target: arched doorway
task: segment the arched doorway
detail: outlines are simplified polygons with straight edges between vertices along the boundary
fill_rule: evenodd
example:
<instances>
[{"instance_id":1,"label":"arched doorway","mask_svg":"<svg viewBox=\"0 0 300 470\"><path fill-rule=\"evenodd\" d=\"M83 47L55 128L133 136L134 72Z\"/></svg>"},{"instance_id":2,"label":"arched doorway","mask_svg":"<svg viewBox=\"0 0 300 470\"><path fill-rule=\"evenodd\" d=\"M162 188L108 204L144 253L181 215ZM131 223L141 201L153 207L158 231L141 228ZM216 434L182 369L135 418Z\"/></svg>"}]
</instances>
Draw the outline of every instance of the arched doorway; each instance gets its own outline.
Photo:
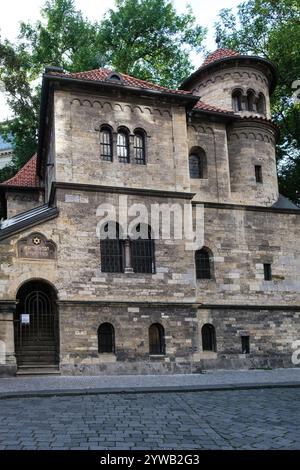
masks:
<instances>
[{"instance_id":1,"label":"arched doorway","mask_svg":"<svg viewBox=\"0 0 300 470\"><path fill-rule=\"evenodd\" d=\"M52 366L59 364L59 333L58 316L56 304L56 293L52 286L45 281L37 280L31 280L22 285L17 294L17 306L15 316L15 349L18 366Z\"/></svg>"}]
</instances>

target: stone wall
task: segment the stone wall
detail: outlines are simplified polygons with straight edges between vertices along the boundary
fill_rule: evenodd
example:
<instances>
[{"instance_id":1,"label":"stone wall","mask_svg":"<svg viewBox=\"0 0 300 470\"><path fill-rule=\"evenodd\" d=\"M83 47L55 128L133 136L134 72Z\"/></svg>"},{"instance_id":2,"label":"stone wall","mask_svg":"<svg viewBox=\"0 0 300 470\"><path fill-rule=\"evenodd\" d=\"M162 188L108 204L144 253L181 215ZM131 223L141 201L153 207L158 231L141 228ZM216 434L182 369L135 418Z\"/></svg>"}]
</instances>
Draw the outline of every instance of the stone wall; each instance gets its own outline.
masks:
<instances>
[{"instance_id":1,"label":"stone wall","mask_svg":"<svg viewBox=\"0 0 300 470\"><path fill-rule=\"evenodd\" d=\"M279 196L278 189L275 146L276 144L275 131L270 125L259 122L248 120L245 122L237 122L231 125L228 131L228 148L230 173L231 195L232 202L241 204L254 205L263 205L270 206L276 202ZM262 183L257 183L255 175L255 165L261 166L262 172Z\"/></svg>"},{"instance_id":2,"label":"stone wall","mask_svg":"<svg viewBox=\"0 0 300 470\"><path fill-rule=\"evenodd\" d=\"M42 190L40 191L36 190L36 191L12 191L6 191L7 209L7 218L11 218L18 214L25 212L41 205L44 203L44 194Z\"/></svg>"},{"instance_id":3,"label":"stone wall","mask_svg":"<svg viewBox=\"0 0 300 470\"><path fill-rule=\"evenodd\" d=\"M188 373L192 371L192 358L195 351L196 331L197 325L195 307L189 306L152 305L146 306L138 306L122 304L117 306L101 304L86 303L70 304L61 302L59 306L60 326L60 341L61 371L66 374L97 374L180 373ZM100 325L105 322L109 322L114 326L115 334L115 354L106 353L98 354L98 339L97 332ZM149 327L154 323L159 323L164 327L165 333L166 355L149 355Z\"/></svg>"},{"instance_id":4,"label":"stone wall","mask_svg":"<svg viewBox=\"0 0 300 470\"><path fill-rule=\"evenodd\" d=\"M205 178L199 179L190 179L190 190L196 194L194 199L204 202L231 202L231 196L229 170L228 149L226 124L207 121L200 117L193 116L188 125L188 155L192 152L195 147L199 147L204 150L206 157L206 163L207 169Z\"/></svg>"},{"instance_id":5,"label":"stone wall","mask_svg":"<svg viewBox=\"0 0 300 470\"><path fill-rule=\"evenodd\" d=\"M93 184L112 186L144 188L185 191L189 189L189 182L187 152L186 115L185 107L170 103L163 100L157 101L145 98L108 97L100 94L96 95L82 94L73 92L55 91L55 128L56 180L61 182ZM104 124L110 125L113 131L114 151L113 162L100 160L100 126ZM116 153L117 130L119 126L125 126L129 131L130 136L131 160L129 164L119 162ZM139 165L134 162L133 153L133 134L136 127L144 130L146 134L146 151L147 165Z\"/></svg>"},{"instance_id":6,"label":"stone wall","mask_svg":"<svg viewBox=\"0 0 300 470\"><path fill-rule=\"evenodd\" d=\"M250 304L263 305L300 305L300 245L298 241L300 226L300 214L286 213L274 210L254 210L229 206L214 207L207 204L204 210L204 244L212 251L214 267L213 279L207 280L197 280L197 301L206 304L236 304L245 305ZM272 264L273 281L265 281L263 266L264 262Z\"/></svg>"},{"instance_id":7,"label":"stone wall","mask_svg":"<svg viewBox=\"0 0 300 470\"><path fill-rule=\"evenodd\" d=\"M198 309L198 334L197 347L198 351L194 356L195 363L199 362L201 368L225 368L229 369L244 368L293 367L292 356L295 349L293 342L300 339L300 309L294 310L258 308L254 309L240 307L203 309ZM217 353L202 351L201 327L208 323L215 327ZM250 354L242 354L241 336L250 336Z\"/></svg>"}]
</instances>

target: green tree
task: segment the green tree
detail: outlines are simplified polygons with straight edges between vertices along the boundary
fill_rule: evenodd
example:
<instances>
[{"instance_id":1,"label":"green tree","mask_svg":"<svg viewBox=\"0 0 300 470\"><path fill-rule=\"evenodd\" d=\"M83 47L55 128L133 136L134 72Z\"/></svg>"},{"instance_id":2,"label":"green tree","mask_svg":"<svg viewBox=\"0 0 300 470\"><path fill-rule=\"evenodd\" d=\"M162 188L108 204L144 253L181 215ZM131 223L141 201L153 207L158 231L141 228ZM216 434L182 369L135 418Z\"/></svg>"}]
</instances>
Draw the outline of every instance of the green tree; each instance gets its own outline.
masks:
<instances>
[{"instance_id":1,"label":"green tree","mask_svg":"<svg viewBox=\"0 0 300 470\"><path fill-rule=\"evenodd\" d=\"M297 203L300 203L300 104L296 96L296 81L300 79L300 0L248 0L238 7L237 15L233 14L231 10L225 9L220 12L220 20L216 25L216 29L221 41L221 47L229 47L246 54L260 55L274 62L278 68L278 85L271 101L272 117L279 127L281 132L281 137L277 147L279 178L280 189L282 193Z\"/></svg>"},{"instance_id":2,"label":"green tree","mask_svg":"<svg viewBox=\"0 0 300 470\"><path fill-rule=\"evenodd\" d=\"M18 168L26 162L36 150L40 91L40 77L46 65L60 65L67 71L79 71L92 69L101 66L107 66L139 78L161 83L166 86L175 87L191 72L190 51L199 51L206 31L196 24L190 7L185 14L178 15L171 1L165 0L115 0L115 10L110 9L100 22L90 22L76 9L74 0L47 0L41 12L41 19L34 24L21 24L17 44L12 44L6 40L0 40L0 80L5 88L13 115L11 120L0 125L0 131L5 137L11 133L14 137L15 155L12 165L0 172L0 177L2 181L16 172Z\"/></svg>"}]
</instances>

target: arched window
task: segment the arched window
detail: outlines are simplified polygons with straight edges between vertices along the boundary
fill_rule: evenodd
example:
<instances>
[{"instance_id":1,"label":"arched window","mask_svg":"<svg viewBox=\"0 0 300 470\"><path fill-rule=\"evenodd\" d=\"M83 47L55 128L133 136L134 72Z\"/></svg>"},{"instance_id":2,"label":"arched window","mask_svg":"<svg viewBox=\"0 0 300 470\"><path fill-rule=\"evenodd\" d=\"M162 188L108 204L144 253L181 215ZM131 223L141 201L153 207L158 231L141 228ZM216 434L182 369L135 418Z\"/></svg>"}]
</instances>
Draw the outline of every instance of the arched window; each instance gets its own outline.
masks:
<instances>
[{"instance_id":1,"label":"arched window","mask_svg":"<svg viewBox=\"0 0 300 470\"><path fill-rule=\"evenodd\" d=\"M237 90L233 92L232 96L233 110L236 112L242 111L242 92L239 90Z\"/></svg>"},{"instance_id":2,"label":"arched window","mask_svg":"<svg viewBox=\"0 0 300 470\"><path fill-rule=\"evenodd\" d=\"M190 178L193 179L200 179L205 178L207 177L206 172L207 174L207 160L205 151L201 148L199 147L195 147L191 149L189 157L189 168Z\"/></svg>"},{"instance_id":3,"label":"arched window","mask_svg":"<svg viewBox=\"0 0 300 470\"><path fill-rule=\"evenodd\" d=\"M205 247L195 252L196 279L211 279L212 277L212 270L213 272L212 265L212 254L210 250Z\"/></svg>"},{"instance_id":4,"label":"arched window","mask_svg":"<svg viewBox=\"0 0 300 470\"><path fill-rule=\"evenodd\" d=\"M149 332L149 353L152 354L165 354L165 336L164 329L162 325L158 323L157 323L150 325Z\"/></svg>"},{"instance_id":5,"label":"arched window","mask_svg":"<svg viewBox=\"0 0 300 470\"><path fill-rule=\"evenodd\" d=\"M260 93L258 98L257 105L257 112L261 114L266 114L266 109L265 98L263 94L261 93Z\"/></svg>"},{"instance_id":6,"label":"arched window","mask_svg":"<svg viewBox=\"0 0 300 470\"><path fill-rule=\"evenodd\" d=\"M107 161L112 161L113 159L113 151L112 136L112 132L109 126L102 126L100 130L100 151L101 159Z\"/></svg>"},{"instance_id":7,"label":"arched window","mask_svg":"<svg viewBox=\"0 0 300 470\"><path fill-rule=\"evenodd\" d=\"M132 238L131 245L131 256L133 271L137 273L155 273L155 265L154 240L150 237L152 237L151 231L151 227L145 224L138 224L135 228L136 232Z\"/></svg>"},{"instance_id":8,"label":"arched window","mask_svg":"<svg viewBox=\"0 0 300 470\"><path fill-rule=\"evenodd\" d=\"M216 338L215 329L213 325L209 324L204 324L201 331L202 337L202 347L203 351L216 351Z\"/></svg>"},{"instance_id":9,"label":"arched window","mask_svg":"<svg viewBox=\"0 0 300 470\"><path fill-rule=\"evenodd\" d=\"M134 151L135 163L138 164L145 165L146 163L145 139L145 135L143 131L137 129L134 133Z\"/></svg>"},{"instance_id":10,"label":"arched window","mask_svg":"<svg viewBox=\"0 0 300 470\"><path fill-rule=\"evenodd\" d=\"M115 334L113 325L109 323L104 323L99 326L98 331L98 352L101 353L114 353L115 351Z\"/></svg>"},{"instance_id":11,"label":"arched window","mask_svg":"<svg viewBox=\"0 0 300 470\"><path fill-rule=\"evenodd\" d=\"M247 93L247 110L250 111L256 111L255 97L255 93L251 90L250 89Z\"/></svg>"},{"instance_id":12,"label":"arched window","mask_svg":"<svg viewBox=\"0 0 300 470\"><path fill-rule=\"evenodd\" d=\"M130 159L129 152L129 137L128 132L126 129L122 128L123 129L119 129L117 137L117 154L120 162L125 163L129 163Z\"/></svg>"},{"instance_id":13,"label":"arched window","mask_svg":"<svg viewBox=\"0 0 300 470\"><path fill-rule=\"evenodd\" d=\"M101 272L111 272L113 273L124 272L124 241L120 239L120 231L119 224L113 221L107 223L102 227L101 232L100 248L101 256Z\"/></svg>"}]
</instances>

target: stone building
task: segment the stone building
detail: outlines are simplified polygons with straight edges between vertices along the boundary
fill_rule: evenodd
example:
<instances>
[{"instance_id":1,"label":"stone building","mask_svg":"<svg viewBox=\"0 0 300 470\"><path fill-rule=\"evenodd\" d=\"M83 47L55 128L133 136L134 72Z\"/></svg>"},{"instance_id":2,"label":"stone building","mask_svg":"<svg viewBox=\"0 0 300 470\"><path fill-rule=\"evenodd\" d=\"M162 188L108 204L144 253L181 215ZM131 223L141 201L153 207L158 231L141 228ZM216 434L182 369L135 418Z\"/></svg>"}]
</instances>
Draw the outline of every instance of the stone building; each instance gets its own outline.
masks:
<instances>
[{"instance_id":1,"label":"stone building","mask_svg":"<svg viewBox=\"0 0 300 470\"><path fill-rule=\"evenodd\" d=\"M278 131L270 117L270 95L276 87L276 70L273 64L263 58L241 55L231 50L219 49L175 91L102 68L88 72L66 73L60 68L46 68L43 78L38 152L17 175L0 187L5 212L0 231L0 371L5 374L41 372L71 374L194 373L206 368L243 368L293 366L296 340L300 340L300 214L299 209L278 193L275 148ZM183 218L187 226L193 217L196 239L192 240L186 230L174 236ZM164 231L169 219L175 223L168 237Z\"/></svg>"}]
</instances>

